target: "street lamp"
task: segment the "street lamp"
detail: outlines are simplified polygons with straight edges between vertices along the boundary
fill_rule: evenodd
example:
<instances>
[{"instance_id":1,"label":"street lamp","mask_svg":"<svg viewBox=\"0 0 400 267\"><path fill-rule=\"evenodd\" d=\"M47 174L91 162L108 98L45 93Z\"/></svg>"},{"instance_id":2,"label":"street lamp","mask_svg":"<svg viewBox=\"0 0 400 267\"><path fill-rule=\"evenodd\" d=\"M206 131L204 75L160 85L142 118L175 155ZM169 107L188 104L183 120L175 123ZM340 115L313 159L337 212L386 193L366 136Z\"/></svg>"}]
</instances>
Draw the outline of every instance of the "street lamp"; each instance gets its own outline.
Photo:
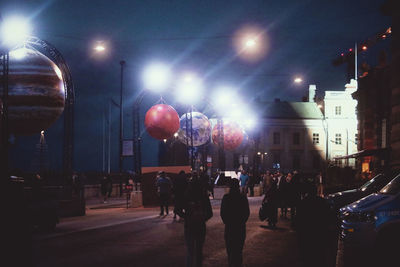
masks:
<instances>
[{"instance_id":1,"label":"street lamp","mask_svg":"<svg viewBox=\"0 0 400 267\"><path fill-rule=\"evenodd\" d=\"M120 92L119 111L120 109L119 120L119 173L122 174L123 168L123 132L124 128L123 121L123 88L124 68L126 63L123 59L119 62L120 66ZM93 46L93 50L99 55L105 54L107 50L107 48L104 42L102 41L97 41L95 45Z\"/></svg>"}]
</instances>

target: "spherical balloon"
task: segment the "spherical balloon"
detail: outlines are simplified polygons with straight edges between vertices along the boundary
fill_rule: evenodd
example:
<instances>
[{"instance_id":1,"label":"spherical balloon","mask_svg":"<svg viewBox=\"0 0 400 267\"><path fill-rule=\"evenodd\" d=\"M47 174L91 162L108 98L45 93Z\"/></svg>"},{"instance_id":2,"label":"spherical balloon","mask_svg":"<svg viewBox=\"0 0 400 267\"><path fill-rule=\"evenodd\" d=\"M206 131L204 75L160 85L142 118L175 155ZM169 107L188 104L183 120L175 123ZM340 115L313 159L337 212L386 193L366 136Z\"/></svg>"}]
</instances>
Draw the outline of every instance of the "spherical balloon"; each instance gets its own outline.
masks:
<instances>
[{"instance_id":1,"label":"spherical balloon","mask_svg":"<svg viewBox=\"0 0 400 267\"><path fill-rule=\"evenodd\" d=\"M38 133L49 128L60 116L64 110L65 98L64 86L60 69L47 57L34 49L26 48L20 48L10 52L9 63L8 85L9 93L9 106L8 110L9 118L9 129L12 134L19 135L29 135ZM4 88L0 87L0 96ZM2 78L0 73L0 79Z\"/></svg>"},{"instance_id":2,"label":"spherical balloon","mask_svg":"<svg viewBox=\"0 0 400 267\"><path fill-rule=\"evenodd\" d=\"M223 124L224 149L227 150L233 150L239 146L242 143L243 139L243 131L241 127L235 122L228 121L224 121ZM212 137L213 143L219 145L219 139L218 141L219 133L219 123L217 123L214 127L212 131Z\"/></svg>"},{"instance_id":3,"label":"spherical balloon","mask_svg":"<svg viewBox=\"0 0 400 267\"><path fill-rule=\"evenodd\" d=\"M144 124L149 135L156 139L160 140L167 139L171 138L178 130L180 125L179 120L179 116L175 109L172 106L164 104L158 104L151 107L147 112L145 116L145 120Z\"/></svg>"},{"instance_id":4,"label":"spherical balloon","mask_svg":"<svg viewBox=\"0 0 400 267\"><path fill-rule=\"evenodd\" d=\"M191 145L190 135L193 131L193 146L200 146L208 142L210 138L211 132L211 124L207 117L203 114L199 112L192 112L193 118L192 116L192 132L190 128L190 118L191 114L189 113L182 115L180 119L180 128L178 132L178 138L182 143ZM186 116L188 119L188 123L187 136L186 133Z\"/></svg>"}]
</instances>

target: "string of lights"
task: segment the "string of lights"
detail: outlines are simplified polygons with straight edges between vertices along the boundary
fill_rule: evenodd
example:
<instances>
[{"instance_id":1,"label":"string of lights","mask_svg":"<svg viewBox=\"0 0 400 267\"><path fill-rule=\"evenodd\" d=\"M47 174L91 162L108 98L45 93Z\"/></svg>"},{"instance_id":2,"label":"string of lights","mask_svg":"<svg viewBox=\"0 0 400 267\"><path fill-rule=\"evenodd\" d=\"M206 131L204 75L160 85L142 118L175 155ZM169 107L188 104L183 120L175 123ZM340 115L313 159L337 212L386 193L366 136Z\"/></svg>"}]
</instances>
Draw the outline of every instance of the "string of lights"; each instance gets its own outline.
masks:
<instances>
[{"instance_id":1,"label":"string of lights","mask_svg":"<svg viewBox=\"0 0 400 267\"><path fill-rule=\"evenodd\" d=\"M378 42L384 40L385 40L391 36L392 30L391 32L391 27L388 28L378 33L364 41L357 44L357 52L360 53L367 51L367 50ZM355 52L353 48L349 48L347 52L343 52L336 58L332 62L334 66L338 66L344 63L351 61L355 60L354 59Z\"/></svg>"}]
</instances>

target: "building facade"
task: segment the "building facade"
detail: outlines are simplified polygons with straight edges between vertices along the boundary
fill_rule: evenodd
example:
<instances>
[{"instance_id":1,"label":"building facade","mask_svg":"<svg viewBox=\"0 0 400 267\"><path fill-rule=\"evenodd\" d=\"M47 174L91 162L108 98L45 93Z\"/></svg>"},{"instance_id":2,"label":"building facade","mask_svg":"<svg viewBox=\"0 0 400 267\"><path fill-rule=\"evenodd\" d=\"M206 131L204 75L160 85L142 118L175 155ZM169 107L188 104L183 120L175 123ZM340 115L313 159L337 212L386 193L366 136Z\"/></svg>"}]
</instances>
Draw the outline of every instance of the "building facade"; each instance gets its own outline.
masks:
<instances>
[{"instance_id":1,"label":"building facade","mask_svg":"<svg viewBox=\"0 0 400 267\"><path fill-rule=\"evenodd\" d=\"M329 161L334 161L338 165L355 167L356 162L354 158L348 158L348 156L358 152L357 146L358 136L357 127L358 123L356 114L357 100L353 99L352 95L357 89L357 80L352 79L350 83L345 85L345 91L325 91L324 104L325 126L328 130L327 135L328 142L327 147L328 155L327 157Z\"/></svg>"}]
</instances>

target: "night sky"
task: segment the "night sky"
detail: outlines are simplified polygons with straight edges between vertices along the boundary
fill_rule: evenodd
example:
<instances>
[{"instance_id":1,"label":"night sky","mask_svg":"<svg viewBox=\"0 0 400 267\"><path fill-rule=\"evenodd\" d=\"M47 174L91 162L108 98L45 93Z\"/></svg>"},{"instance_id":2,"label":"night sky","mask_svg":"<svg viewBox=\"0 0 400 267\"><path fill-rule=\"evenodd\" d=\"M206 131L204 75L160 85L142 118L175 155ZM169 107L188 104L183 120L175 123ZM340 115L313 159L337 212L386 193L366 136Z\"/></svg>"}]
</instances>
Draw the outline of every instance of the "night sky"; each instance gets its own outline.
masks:
<instances>
[{"instance_id":1,"label":"night sky","mask_svg":"<svg viewBox=\"0 0 400 267\"><path fill-rule=\"evenodd\" d=\"M125 137L130 138L132 134L132 100L142 86L140 75L145 65L154 60L170 63L176 73L187 70L195 71L203 79L209 93L217 85L226 84L238 87L241 95L250 102L256 99L269 100L276 98L292 101L301 101L301 97L307 94L308 84L317 84L317 95L323 96L323 90L342 90L346 82L346 66L333 67L332 60L353 46L355 42L361 42L390 26L390 18L382 15L379 9L384 0L364 1L359 0L335 1L320 0L246 1L211 1L206 0L188 1L167 0L151 1L97 0L33 1L1 0L0 6L1 15L5 18L10 15L19 14L30 18L34 35L51 43L62 53L71 70L76 93L75 118L75 155L74 168L79 171L102 170L103 115L111 98L119 102L120 67L119 60L126 60L124 89L125 113ZM266 55L256 62L245 61L238 57L233 44L233 38L238 30L249 25L257 27L265 33ZM39 139L38 135L27 137L17 137L12 147L11 164L28 171ZM61 169L62 133L61 119L45 133L49 148L49 161L52 169ZM143 166L157 166L157 152L158 142L143 132L143 147L147 148L143 155ZM111 169L118 170L118 108L114 106L112 120L112 152ZM361 53L359 62L366 61L372 66L376 64L378 52L383 49L390 54L390 38ZM96 40L105 40L109 47L107 55L101 58L94 56L92 46ZM148 108L159 100L159 96L148 94L141 107L142 117ZM304 81L303 85L293 85L293 78L296 74L302 76ZM170 105L175 105L173 97L167 93L162 96ZM132 159L125 159L124 169L132 169Z\"/></svg>"}]
</instances>

